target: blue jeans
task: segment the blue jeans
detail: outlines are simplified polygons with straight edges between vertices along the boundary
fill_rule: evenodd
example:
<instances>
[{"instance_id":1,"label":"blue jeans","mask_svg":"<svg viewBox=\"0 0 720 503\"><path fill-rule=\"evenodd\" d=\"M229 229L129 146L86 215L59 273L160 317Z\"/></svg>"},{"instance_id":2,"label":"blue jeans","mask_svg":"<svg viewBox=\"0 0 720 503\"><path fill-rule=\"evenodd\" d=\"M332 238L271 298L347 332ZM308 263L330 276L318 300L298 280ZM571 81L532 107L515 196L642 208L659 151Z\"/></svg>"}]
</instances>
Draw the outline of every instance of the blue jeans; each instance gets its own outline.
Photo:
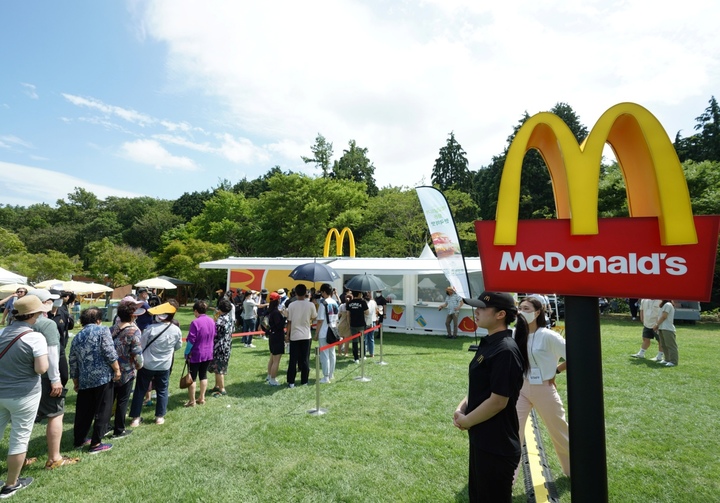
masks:
<instances>
[{"instance_id":1,"label":"blue jeans","mask_svg":"<svg viewBox=\"0 0 720 503\"><path fill-rule=\"evenodd\" d=\"M256 318L248 319L243 320L243 332L251 332L255 331ZM252 338L251 334L246 336L242 336L242 342L245 344L252 344Z\"/></svg>"},{"instance_id":2,"label":"blue jeans","mask_svg":"<svg viewBox=\"0 0 720 503\"><path fill-rule=\"evenodd\" d=\"M375 330L368 332L365 335L366 354L369 355L374 355L374 349L375 339L374 341L375 334Z\"/></svg>"},{"instance_id":3,"label":"blue jeans","mask_svg":"<svg viewBox=\"0 0 720 503\"><path fill-rule=\"evenodd\" d=\"M143 404L145 394L148 390L151 381L157 394L155 414L156 417L164 417L167 411L169 378L170 370L159 370L157 371L141 368L137 373L135 390L134 390L130 413L130 417L135 418L141 415Z\"/></svg>"}]
</instances>

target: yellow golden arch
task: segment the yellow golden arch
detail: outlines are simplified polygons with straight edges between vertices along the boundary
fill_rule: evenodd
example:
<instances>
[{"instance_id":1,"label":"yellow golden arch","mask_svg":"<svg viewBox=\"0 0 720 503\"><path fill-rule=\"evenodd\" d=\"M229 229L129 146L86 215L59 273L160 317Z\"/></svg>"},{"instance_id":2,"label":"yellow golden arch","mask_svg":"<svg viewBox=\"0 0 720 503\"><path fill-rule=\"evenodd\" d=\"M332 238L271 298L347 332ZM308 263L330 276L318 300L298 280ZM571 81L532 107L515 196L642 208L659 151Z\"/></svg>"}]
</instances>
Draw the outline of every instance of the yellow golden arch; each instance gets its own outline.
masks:
<instances>
[{"instance_id":1,"label":"yellow golden arch","mask_svg":"<svg viewBox=\"0 0 720 503\"><path fill-rule=\"evenodd\" d=\"M336 242L336 256L343 256L343 245L346 234L348 236L350 257L355 257L355 242L353 233L347 226L339 232L336 228L331 228L326 235L323 252L323 257L329 257L330 244L333 236L335 236Z\"/></svg>"},{"instance_id":2,"label":"yellow golden arch","mask_svg":"<svg viewBox=\"0 0 720 503\"><path fill-rule=\"evenodd\" d=\"M646 109L634 103L621 103L610 108L599 119L586 139L579 146L570 128L557 116L547 112L536 114L523 124L509 148L501 179L496 217L495 245L516 245L522 161L527 151L533 148L540 152L550 172L558 218L570 219L572 235L587 235L598 234L598 195L600 166L605 142L613 148L624 177L630 217L658 216L662 245L696 244L697 238L688 189L681 164L666 132L657 119Z\"/></svg>"}]
</instances>

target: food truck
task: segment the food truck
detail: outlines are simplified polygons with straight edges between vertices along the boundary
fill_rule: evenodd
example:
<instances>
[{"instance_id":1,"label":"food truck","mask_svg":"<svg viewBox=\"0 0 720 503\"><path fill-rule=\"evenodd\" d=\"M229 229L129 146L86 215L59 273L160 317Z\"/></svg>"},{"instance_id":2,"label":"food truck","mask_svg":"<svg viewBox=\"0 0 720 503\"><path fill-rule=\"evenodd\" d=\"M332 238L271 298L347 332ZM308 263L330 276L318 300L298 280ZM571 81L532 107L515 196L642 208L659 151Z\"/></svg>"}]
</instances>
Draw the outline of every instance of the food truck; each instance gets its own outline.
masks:
<instances>
[{"instance_id":1,"label":"food truck","mask_svg":"<svg viewBox=\"0 0 720 503\"><path fill-rule=\"evenodd\" d=\"M341 277L332 284L342 294L344 284L354 276L366 273L375 275L389 286L381 292L388 302L383 330L391 332L402 332L446 334L445 324L446 310L438 310L445 298L445 290L449 283L432 252L427 248L419 258L362 258L350 257L288 258L230 257L225 259L200 263L201 268L227 270L227 288L259 291L264 288L271 292L283 288L289 292L297 283L303 283L310 287L320 288L321 282L296 281L289 277L290 272L297 266L311 262L327 264ZM478 296L483 290L483 283L480 260L475 258L465 258L472 296ZM465 306L460 310L458 335L474 336L476 331L471 309Z\"/></svg>"}]
</instances>

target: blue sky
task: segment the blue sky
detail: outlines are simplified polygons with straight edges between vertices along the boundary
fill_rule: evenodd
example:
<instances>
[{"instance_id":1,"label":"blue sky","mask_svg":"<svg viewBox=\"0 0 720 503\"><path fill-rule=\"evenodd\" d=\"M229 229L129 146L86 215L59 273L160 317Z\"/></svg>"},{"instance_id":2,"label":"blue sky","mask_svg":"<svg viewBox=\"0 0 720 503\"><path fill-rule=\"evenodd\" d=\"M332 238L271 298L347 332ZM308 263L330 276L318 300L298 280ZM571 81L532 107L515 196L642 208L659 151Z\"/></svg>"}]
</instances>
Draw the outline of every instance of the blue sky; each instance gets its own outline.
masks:
<instances>
[{"instance_id":1,"label":"blue sky","mask_svg":"<svg viewBox=\"0 0 720 503\"><path fill-rule=\"evenodd\" d=\"M210 188L222 180L256 179L277 164L284 170L316 173L301 161L320 132L333 144L337 159L351 138L369 150L378 185L412 186L429 182L432 166L451 129L467 152L471 169L477 169L502 151L512 127L526 110L532 115L562 101L570 104L589 128L608 107L623 101L635 101L655 113L672 138L679 129L689 134L711 95L717 94L720 46L715 27L720 4L707 0L676 2L638 0L573 2L561 0L540 2L522 0L491 6L472 0L205 2L187 0L0 2L0 204L54 203L80 185L101 197L146 195L174 200L185 192Z\"/></svg>"}]
</instances>

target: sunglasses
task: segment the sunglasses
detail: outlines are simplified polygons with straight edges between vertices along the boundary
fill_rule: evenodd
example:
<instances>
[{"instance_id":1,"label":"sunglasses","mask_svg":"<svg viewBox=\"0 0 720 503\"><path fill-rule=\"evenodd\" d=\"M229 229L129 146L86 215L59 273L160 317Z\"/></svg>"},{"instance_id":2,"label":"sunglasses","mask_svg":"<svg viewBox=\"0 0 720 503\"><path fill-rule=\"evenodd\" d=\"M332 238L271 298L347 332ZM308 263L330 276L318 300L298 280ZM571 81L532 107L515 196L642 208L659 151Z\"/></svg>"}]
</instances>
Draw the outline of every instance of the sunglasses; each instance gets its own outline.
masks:
<instances>
[{"instance_id":1,"label":"sunglasses","mask_svg":"<svg viewBox=\"0 0 720 503\"><path fill-rule=\"evenodd\" d=\"M20 289L22 290L16 290L17 295L18 294L23 293L21 294L26 294L27 292L27 290L24 290Z\"/></svg>"}]
</instances>

